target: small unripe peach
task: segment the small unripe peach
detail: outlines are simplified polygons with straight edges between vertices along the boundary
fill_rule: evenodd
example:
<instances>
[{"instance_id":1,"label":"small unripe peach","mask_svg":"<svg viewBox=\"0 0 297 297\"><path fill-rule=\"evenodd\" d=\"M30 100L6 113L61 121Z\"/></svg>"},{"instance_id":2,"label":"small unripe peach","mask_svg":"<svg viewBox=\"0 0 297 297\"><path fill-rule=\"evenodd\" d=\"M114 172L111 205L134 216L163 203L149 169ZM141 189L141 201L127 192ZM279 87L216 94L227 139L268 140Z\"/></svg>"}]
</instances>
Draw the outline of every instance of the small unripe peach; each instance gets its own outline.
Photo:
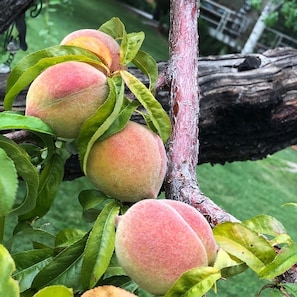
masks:
<instances>
[{"instance_id":1,"label":"small unripe peach","mask_svg":"<svg viewBox=\"0 0 297 297\"><path fill-rule=\"evenodd\" d=\"M125 214L116 218L116 228L115 251L120 264L125 271L138 285L152 294L157 295L164 295L174 283L180 275L192 268L211 265L214 261L217 253L217 248L212 231L206 220L195 208L182 202L165 200L151 199L147 199L136 203L128 209Z\"/></svg>"},{"instance_id":2,"label":"small unripe peach","mask_svg":"<svg viewBox=\"0 0 297 297\"><path fill-rule=\"evenodd\" d=\"M121 288L113 286L114 285L105 285L103 286L99 286L89 290L85 292L84 293L81 297L137 297L137 296Z\"/></svg>"},{"instance_id":3,"label":"small unripe peach","mask_svg":"<svg viewBox=\"0 0 297 297\"><path fill-rule=\"evenodd\" d=\"M52 127L58 137L67 138L77 138L80 128L83 122L94 113L99 106L106 100L109 90L106 76L100 71L88 64L82 62L68 61L51 66L42 72L31 84L28 91L26 101L26 115L36 116L40 118L50 126Z\"/></svg>"},{"instance_id":4,"label":"small unripe peach","mask_svg":"<svg viewBox=\"0 0 297 297\"><path fill-rule=\"evenodd\" d=\"M122 201L133 202L148 198L157 198L164 179L167 167L167 161L165 148L160 137L146 127L137 123L130 121L124 129L108 138L102 141L96 142L91 149L88 158L86 168L86 174L98 189L107 195Z\"/></svg>"},{"instance_id":5,"label":"small unripe peach","mask_svg":"<svg viewBox=\"0 0 297 297\"><path fill-rule=\"evenodd\" d=\"M113 72L117 70L121 69L120 62L120 47L116 40L107 34L101 31L93 29L80 29L73 32L69 34L61 41L60 45L75 45L80 46L86 49L90 50L100 57L104 57L106 55L105 51L101 51L94 41L95 40L88 42L88 38L95 39L99 40L99 42L104 44L109 50L111 57L110 71ZM83 42L79 38L83 38ZM92 46L92 42L93 44L95 46Z\"/></svg>"}]
</instances>

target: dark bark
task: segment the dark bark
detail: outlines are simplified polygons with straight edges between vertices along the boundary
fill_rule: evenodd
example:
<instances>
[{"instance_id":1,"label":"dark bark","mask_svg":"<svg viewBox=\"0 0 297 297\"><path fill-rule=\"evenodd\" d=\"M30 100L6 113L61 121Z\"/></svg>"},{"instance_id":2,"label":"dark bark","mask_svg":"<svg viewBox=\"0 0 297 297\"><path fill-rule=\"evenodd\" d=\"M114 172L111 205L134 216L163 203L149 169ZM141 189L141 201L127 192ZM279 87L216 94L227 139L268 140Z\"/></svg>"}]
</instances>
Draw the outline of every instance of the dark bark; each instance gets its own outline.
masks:
<instances>
[{"instance_id":1,"label":"dark bark","mask_svg":"<svg viewBox=\"0 0 297 297\"><path fill-rule=\"evenodd\" d=\"M7 30L11 24L15 21L16 17L25 12L34 2L34 0L1 0L0 3L0 34L1 34Z\"/></svg>"},{"instance_id":2,"label":"dark bark","mask_svg":"<svg viewBox=\"0 0 297 297\"><path fill-rule=\"evenodd\" d=\"M200 133L199 138L200 144L199 163L221 163L239 160L257 160L289 146L297 143L297 136L296 132L297 126L297 50L286 48L266 51L263 55L255 55L260 58L261 63L258 68L244 71L238 71L238 66L248 57L240 55L230 55L203 57L199 59L200 108L199 127ZM166 75L162 75L167 71L167 62L159 62L160 77L164 78L157 92L157 98L169 113L170 107L169 88L166 84ZM24 110L26 90L24 90L15 101L14 108L18 110ZM0 102L4 99L7 75L0 75ZM143 81L146 82L146 78L134 68L130 70ZM141 121L136 115L135 120Z\"/></svg>"}]
</instances>

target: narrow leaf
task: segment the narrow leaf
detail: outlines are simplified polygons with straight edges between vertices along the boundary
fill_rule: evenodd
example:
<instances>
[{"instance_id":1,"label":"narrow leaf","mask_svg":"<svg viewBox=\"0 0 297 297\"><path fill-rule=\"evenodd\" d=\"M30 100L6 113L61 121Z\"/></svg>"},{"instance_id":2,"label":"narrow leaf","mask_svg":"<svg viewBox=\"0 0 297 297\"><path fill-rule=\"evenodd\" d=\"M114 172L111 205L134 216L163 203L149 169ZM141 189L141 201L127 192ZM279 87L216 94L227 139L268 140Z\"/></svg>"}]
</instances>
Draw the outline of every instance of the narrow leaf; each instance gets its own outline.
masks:
<instances>
[{"instance_id":1,"label":"narrow leaf","mask_svg":"<svg viewBox=\"0 0 297 297\"><path fill-rule=\"evenodd\" d=\"M248 268L246 264L240 260L236 258L230 256L227 252L222 249L219 249L214 266L216 268L221 271L222 277L227 278L231 277L240 273L244 271Z\"/></svg>"},{"instance_id":2,"label":"narrow leaf","mask_svg":"<svg viewBox=\"0 0 297 297\"><path fill-rule=\"evenodd\" d=\"M151 92L147 89L145 85L141 82L134 76L127 71L121 70L120 72L123 79L128 87L136 97L138 100L147 111L150 117L152 122L161 138L165 143L170 136L171 130L171 123L169 117L165 111L162 106L156 99Z\"/></svg>"},{"instance_id":3,"label":"narrow leaf","mask_svg":"<svg viewBox=\"0 0 297 297\"><path fill-rule=\"evenodd\" d=\"M61 252L46 266L38 273L33 282L32 285L33 288L38 288L50 285L61 284L66 286L71 287L75 290L81 290L80 277L80 273L83 252L87 238L85 235L82 239L76 242L72 245L68 247Z\"/></svg>"},{"instance_id":4,"label":"narrow leaf","mask_svg":"<svg viewBox=\"0 0 297 297\"><path fill-rule=\"evenodd\" d=\"M55 285L47 287L46 287L37 292L33 297L73 297L73 290L64 286L60 285Z\"/></svg>"},{"instance_id":5,"label":"narrow leaf","mask_svg":"<svg viewBox=\"0 0 297 297\"><path fill-rule=\"evenodd\" d=\"M1 166L0 173L0 202L0 217L7 215L12 208L14 204L18 187L18 178L16 169L13 161L9 158L4 150L0 148L0 162Z\"/></svg>"},{"instance_id":6,"label":"narrow leaf","mask_svg":"<svg viewBox=\"0 0 297 297\"><path fill-rule=\"evenodd\" d=\"M11 214L18 215L23 214L29 211L35 207L39 182L38 172L37 171L30 161L29 157L25 151L13 141L1 135L0 136L0 147L5 150L8 157L12 159L14 162L18 175L22 177L26 184L27 190L26 196L21 203L11 210Z\"/></svg>"},{"instance_id":7,"label":"narrow leaf","mask_svg":"<svg viewBox=\"0 0 297 297\"><path fill-rule=\"evenodd\" d=\"M35 208L29 212L23 215L19 219L20 221L43 217L49 210L55 198L61 183L63 181L64 171L64 166L66 161L69 157L69 154L66 150L62 149L61 150L57 150L47 162L44 167L40 175L40 179L38 191L38 196Z\"/></svg>"},{"instance_id":8,"label":"narrow leaf","mask_svg":"<svg viewBox=\"0 0 297 297\"><path fill-rule=\"evenodd\" d=\"M53 136L55 134L54 133L51 127L49 126L39 118L31 116L27 116L12 112L5 111L0 113L0 130L20 129L25 130L38 132L48 134Z\"/></svg>"},{"instance_id":9,"label":"narrow leaf","mask_svg":"<svg viewBox=\"0 0 297 297\"><path fill-rule=\"evenodd\" d=\"M285 227L275 218L271 216L262 214L264 215L259 215L248 220L242 222L242 224L246 226L250 229L258 233L275 236L282 234L286 234L287 233Z\"/></svg>"},{"instance_id":10,"label":"narrow leaf","mask_svg":"<svg viewBox=\"0 0 297 297\"><path fill-rule=\"evenodd\" d=\"M56 236L55 243L55 247L57 247L61 248L67 247L73 244L84 236L87 233L79 229L72 228L68 228L68 229L61 230Z\"/></svg>"},{"instance_id":11,"label":"narrow leaf","mask_svg":"<svg viewBox=\"0 0 297 297\"><path fill-rule=\"evenodd\" d=\"M34 277L38 274L40 270L48 264L52 259L54 253L52 249L41 249L37 250L31 250L12 255L16 265L16 271L13 275L16 280L18 280L21 292L23 292L31 287Z\"/></svg>"},{"instance_id":12,"label":"narrow leaf","mask_svg":"<svg viewBox=\"0 0 297 297\"><path fill-rule=\"evenodd\" d=\"M11 276L13 272L15 269L15 265L13 260L11 256L8 251L7 251L3 245L0 245L0 296L19 297L19 289L17 281L14 280Z\"/></svg>"},{"instance_id":13,"label":"narrow leaf","mask_svg":"<svg viewBox=\"0 0 297 297\"><path fill-rule=\"evenodd\" d=\"M119 18L115 17L111 18L111 19L100 26L99 30L109 35L115 39L122 39L124 34L126 33L124 24L123 24Z\"/></svg>"},{"instance_id":14,"label":"narrow leaf","mask_svg":"<svg viewBox=\"0 0 297 297\"><path fill-rule=\"evenodd\" d=\"M94 287L106 270L109 264L114 251L115 229L115 218L119 212L119 205L115 201L106 205L98 217L89 236L85 249L82 266L81 274L82 284L85 290Z\"/></svg>"},{"instance_id":15,"label":"narrow leaf","mask_svg":"<svg viewBox=\"0 0 297 297\"><path fill-rule=\"evenodd\" d=\"M122 105L121 110L118 115L110 126L110 127L97 139L101 141L115 134L123 129L127 124L131 118L131 117L133 113L139 106L139 102L136 100L130 101L128 98L124 97Z\"/></svg>"},{"instance_id":16,"label":"narrow leaf","mask_svg":"<svg viewBox=\"0 0 297 297\"><path fill-rule=\"evenodd\" d=\"M115 77L114 79L109 79L110 90L113 90L111 96L109 96L108 101L112 101L113 109L108 108L109 113L107 112L103 114L100 107L95 114L86 121L84 123L82 126L78 141L79 143L79 147L80 157L83 162L83 170L86 174L86 165L89 152L93 145L98 139L102 135L106 132L116 119L121 110L123 104L124 98L124 85L122 81L123 80L117 81ZM120 82L120 88L118 88ZM105 103L103 108L105 108ZM109 106L109 102L107 103Z\"/></svg>"},{"instance_id":17,"label":"narrow leaf","mask_svg":"<svg viewBox=\"0 0 297 297\"><path fill-rule=\"evenodd\" d=\"M12 238L9 240L10 250L15 239L19 236L21 238L26 238L26 240L33 242L41 242L45 245L46 245L52 249L54 248L54 244L55 236L49 232L43 229L39 228L34 228L32 224L28 224L27 222L21 222L17 224L17 225L14 229ZM16 241L17 244L20 241Z\"/></svg>"},{"instance_id":18,"label":"narrow leaf","mask_svg":"<svg viewBox=\"0 0 297 297\"><path fill-rule=\"evenodd\" d=\"M123 53L121 57L121 65L128 65L134 58L137 54L142 44L145 37L145 36L144 32L138 32L136 33L130 33L125 36L127 37L123 39L121 45L121 50Z\"/></svg>"},{"instance_id":19,"label":"narrow leaf","mask_svg":"<svg viewBox=\"0 0 297 297\"><path fill-rule=\"evenodd\" d=\"M186 272L180 277L166 294L165 297L201 297L211 289L215 284L218 279L220 279L221 275L219 270L215 268L211 267L199 267L190 270Z\"/></svg>"},{"instance_id":20,"label":"narrow leaf","mask_svg":"<svg viewBox=\"0 0 297 297\"><path fill-rule=\"evenodd\" d=\"M275 258L276 254L272 246L260 235L240 223L235 223L227 222L218 225L213 229L214 235L217 242L219 246L229 254L234 256L244 262L253 270L258 273L268 264Z\"/></svg>"},{"instance_id":21,"label":"narrow leaf","mask_svg":"<svg viewBox=\"0 0 297 297\"><path fill-rule=\"evenodd\" d=\"M297 297L297 284L289 283L285 283L281 285L286 289L286 291L294 297Z\"/></svg>"},{"instance_id":22,"label":"narrow leaf","mask_svg":"<svg viewBox=\"0 0 297 297\"><path fill-rule=\"evenodd\" d=\"M79 61L97 65L101 67L106 68L104 65L96 55L85 49L79 47L62 45L58 45L41 50L28 55L23 58L15 67L11 72L8 78L7 83L6 94L4 100L4 107L7 111L11 109L15 98L19 92L29 85L42 71L51 66L62 62L69 61Z\"/></svg>"},{"instance_id":23,"label":"narrow leaf","mask_svg":"<svg viewBox=\"0 0 297 297\"><path fill-rule=\"evenodd\" d=\"M277 276L282 274L290 268L295 264L297 263L297 244L294 244L287 247L281 249L279 253L275 258L273 262L272 262L263 269L259 274L260 277L271 280Z\"/></svg>"},{"instance_id":24,"label":"narrow leaf","mask_svg":"<svg viewBox=\"0 0 297 297\"><path fill-rule=\"evenodd\" d=\"M78 198L81 205L83 209L83 215L84 219L88 222L92 222L96 220L99 214L105 206L107 204L115 200L111 198L109 198L103 193L97 190L84 190L82 191L81 191Z\"/></svg>"},{"instance_id":25,"label":"narrow leaf","mask_svg":"<svg viewBox=\"0 0 297 297\"><path fill-rule=\"evenodd\" d=\"M133 58L132 63L146 75L149 79L150 84L149 89L152 91L154 89L158 79L158 67L156 62L151 55L141 50L139 50L136 56Z\"/></svg>"}]
</instances>

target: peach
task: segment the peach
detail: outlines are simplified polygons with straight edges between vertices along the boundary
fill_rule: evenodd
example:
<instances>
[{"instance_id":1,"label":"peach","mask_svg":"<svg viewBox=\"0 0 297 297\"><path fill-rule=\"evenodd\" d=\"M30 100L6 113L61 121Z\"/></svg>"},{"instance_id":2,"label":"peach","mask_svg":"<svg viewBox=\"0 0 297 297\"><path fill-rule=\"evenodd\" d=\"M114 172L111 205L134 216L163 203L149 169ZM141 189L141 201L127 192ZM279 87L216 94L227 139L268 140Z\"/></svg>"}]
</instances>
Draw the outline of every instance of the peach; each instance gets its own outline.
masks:
<instances>
[{"instance_id":1,"label":"peach","mask_svg":"<svg viewBox=\"0 0 297 297\"><path fill-rule=\"evenodd\" d=\"M109 89L106 76L100 71L86 63L73 61L68 61L51 66L42 72L31 84L28 91L26 101L26 115L38 117L52 127L58 137L67 138L77 138L82 123L95 112L98 107L104 102L108 95Z\"/></svg>"},{"instance_id":2,"label":"peach","mask_svg":"<svg viewBox=\"0 0 297 297\"><path fill-rule=\"evenodd\" d=\"M115 249L116 255L120 264L127 274L132 279L141 287L150 293L156 295L164 295L174 283L180 275L192 268L211 265L214 261L217 253L217 248L212 231L206 220L195 208L182 202L157 199L146 199L138 202L131 206L125 214L116 218L116 228Z\"/></svg>"},{"instance_id":3,"label":"peach","mask_svg":"<svg viewBox=\"0 0 297 297\"><path fill-rule=\"evenodd\" d=\"M145 126L131 121L129 121L125 128L119 132L104 140L96 142L91 149L88 158L86 166L86 174L97 188L105 194L121 201L134 202L147 198L157 198L164 179L167 167L167 161L165 148L160 137Z\"/></svg>"},{"instance_id":4,"label":"peach","mask_svg":"<svg viewBox=\"0 0 297 297\"><path fill-rule=\"evenodd\" d=\"M114 285L102 285L104 286L99 286L89 290L84 293L81 297L132 297L137 296L121 288L113 286Z\"/></svg>"},{"instance_id":5,"label":"peach","mask_svg":"<svg viewBox=\"0 0 297 297\"><path fill-rule=\"evenodd\" d=\"M67 44L80 46L93 52L98 56L104 60L105 60L108 55L106 50L101 51L98 45L99 43L105 45L108 49L111 56L111 63L109 67L111 72L121 69L120 62L120 47L116 40L109 35L105 33L95 29L80 29L73 32L69 34L61 41L60 45L67 45ZM94 40L98 39L98 44Z\"/></svg>"}]
</instances>

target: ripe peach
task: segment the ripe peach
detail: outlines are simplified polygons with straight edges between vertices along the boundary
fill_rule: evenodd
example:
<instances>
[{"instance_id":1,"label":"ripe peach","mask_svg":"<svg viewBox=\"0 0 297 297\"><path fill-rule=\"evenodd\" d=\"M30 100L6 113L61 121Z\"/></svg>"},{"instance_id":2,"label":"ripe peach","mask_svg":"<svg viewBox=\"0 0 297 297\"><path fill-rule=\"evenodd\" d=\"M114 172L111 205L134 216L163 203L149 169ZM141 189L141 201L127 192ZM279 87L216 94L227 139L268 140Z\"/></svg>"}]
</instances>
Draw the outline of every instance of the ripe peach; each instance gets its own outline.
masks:
<instances>
[{"instance_id":1,"label":"ripe peach","mask_svg":"<svg viewBox=\"0 0 297 297\"><path fill-rule=\"evenodd\" d=\"M104 102L108 95L109 90L106 77L102 72L91 66L82 62L68 61L51 66L42 72L32 83L28 91L26 101L26 115L36 116L40 118L50 126L52 127L58 137L67 138L74 138L78 136L81 124L90 116L94 113L99 106Z\"/></svg>"},{"instance_id":2,"label":"ripe peach","mask_svg":"<svg viewBox=\"0 0 297 297\"><path fill-rule=\"evenodd\" d=\"M205 218L193 207L182 202L165 200L147 199L136 203L123 215L116 217L116 228L115 251L119 262L125 271L138 285L152 294L157 295L164 295L178 278L183 273L190 269L201 266L207 266L213 263L215 259L217 251L217 247L210 227Z\"/></svg>"},{"instance_id":3,"label":"ripe peach","mask_svg":"<svg viewBox=\"0 0 297 297\"><path fill-rule=\"evenodd\" d=\"M113 286L114 285L105 285L103 286L99 286L93 289L91 289L85 292L81 297L135 297L137 296L121 288Z\"/></svg>"},{"instance_id":4,"label":"ripe peach","mask_svg":"<svg viewBox=\"0 0 297 297\"><path fill-rule=\"evenodd\" d=\"M166 151L160 137L156 134L144 126L134 122L130 121L124 129L108 138L102 141L95 143L91 149L88 158L86 168L86 174L97 188L106 194L122 201L135 202L147 198L156 198L162 185L167 167Z\"/></svg>"},{"instance_id":5,"label":"ripe peach","mask_svg":"<svg viewBox=\"0 0 297 297\"><path fill-rule=\"evenodd\" d=\"M80 46L84 48L88 49L95 53L101 58L107 56L106 51L102 53L98 46L95 45L94 39L96 39L108 48L111 55L111 64L109 68L111 72L121 69L120 62L120 47L116 40L107 34L98 30L94 29L80 29L73 32L69 34L61 41L60 45L66 45L68 44ZM83 38L83 42L77 38ZM93 41L88 42L88 38Z\"/></svg>"}]
</instances>

